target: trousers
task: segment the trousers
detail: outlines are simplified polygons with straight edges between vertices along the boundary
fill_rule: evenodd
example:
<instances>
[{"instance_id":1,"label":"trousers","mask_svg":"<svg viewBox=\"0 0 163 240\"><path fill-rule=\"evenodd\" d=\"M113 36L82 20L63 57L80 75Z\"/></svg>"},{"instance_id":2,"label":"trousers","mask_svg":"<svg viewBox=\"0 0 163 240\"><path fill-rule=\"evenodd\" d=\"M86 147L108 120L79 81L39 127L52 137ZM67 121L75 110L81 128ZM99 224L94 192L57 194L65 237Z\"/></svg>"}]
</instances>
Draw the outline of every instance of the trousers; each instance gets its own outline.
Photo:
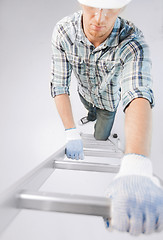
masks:
<instances>
[{"instance_id":1,"label":"trousers","mask_svg":"<svg viewBox=\"0 0 163 240\"><path fill-rule=\"evenodd\" d=\"M90 121L92 121L96 120L96 122L94 126L94 136L96 140L107 140L110 135L113 125L116 113L116 112L117 111L113 112L106 110L100 109L94 106L90 103L85 100L81 95L80 93L79 96L82 103L84 106L88 111L87 119Z\"/></svg>"}]
</instances>

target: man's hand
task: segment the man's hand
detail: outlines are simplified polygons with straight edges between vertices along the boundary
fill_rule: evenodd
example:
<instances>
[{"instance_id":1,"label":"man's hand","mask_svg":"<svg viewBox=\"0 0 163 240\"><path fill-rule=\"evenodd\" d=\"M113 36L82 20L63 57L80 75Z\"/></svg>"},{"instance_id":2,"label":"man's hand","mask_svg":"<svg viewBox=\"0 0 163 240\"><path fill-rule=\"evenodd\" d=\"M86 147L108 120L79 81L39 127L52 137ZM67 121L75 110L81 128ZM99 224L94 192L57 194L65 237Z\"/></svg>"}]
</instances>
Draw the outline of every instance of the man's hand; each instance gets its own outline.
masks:
<instances>
[{"instance_id":1,"label":"man's hand","mask_svg":"<svg viewBox=\"0 0 163 240\"><path fill-rule=\"evenodd\" d=\"M152 165L149 159L143 156L134 154L129 154L124 156L119 172L116 176L114 180L109 186L107 190L107 197L111 198L112 202L111 207L111 220L105 219L106 226L109 230L110 227L119 231L128 232L133 235L138 235L142 233L149 234L153 232L163 230L163 190L160 185L159 180L153 176L152 171Z\"/></svg>"},{"instance_id":2,"label":"man's hand","mask_svg":"<svg viewBox=\"0 0 163 240\"><path fill-rule=\"evenodd\" d=\"M79 133L78 133L76 128L71 128L73 129L66 129L66 136L67 140L66 149L65 151L68 158L79 160L80 159L84 159L83 146L83 144Z\"/></svg>"}]
</instances>

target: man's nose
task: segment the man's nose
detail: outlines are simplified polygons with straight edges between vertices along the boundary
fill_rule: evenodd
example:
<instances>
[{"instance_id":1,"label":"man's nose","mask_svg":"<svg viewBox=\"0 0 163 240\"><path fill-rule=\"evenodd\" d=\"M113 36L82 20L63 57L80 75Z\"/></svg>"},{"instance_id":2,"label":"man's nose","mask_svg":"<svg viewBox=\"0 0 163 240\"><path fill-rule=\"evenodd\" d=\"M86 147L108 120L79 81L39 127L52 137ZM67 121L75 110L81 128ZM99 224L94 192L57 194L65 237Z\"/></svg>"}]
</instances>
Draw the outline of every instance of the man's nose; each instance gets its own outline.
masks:
<instances>
[{"instance_id":1,"label":"man's nose","mask_svg":"<svg viewBox=\"0 0 163 240\"><path fill-rule=\"evenodd\" d=\"M97 23L98 24L99 24L105 20L106 16L106 14L104 10L103 9L99 9L95 14L95 19Z\"/></svg>"}]
</instances>

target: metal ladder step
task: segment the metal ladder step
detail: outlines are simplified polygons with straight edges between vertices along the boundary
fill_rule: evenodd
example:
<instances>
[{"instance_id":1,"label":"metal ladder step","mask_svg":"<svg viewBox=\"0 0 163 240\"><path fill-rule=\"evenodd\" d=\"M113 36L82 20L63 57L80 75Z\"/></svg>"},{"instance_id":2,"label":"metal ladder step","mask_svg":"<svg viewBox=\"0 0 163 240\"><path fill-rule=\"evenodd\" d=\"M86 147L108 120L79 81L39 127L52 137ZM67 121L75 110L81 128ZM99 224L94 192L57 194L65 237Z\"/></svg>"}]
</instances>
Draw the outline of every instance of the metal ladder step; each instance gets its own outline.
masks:
<instances>
[{"instance_id":1,"label":"metal ladder step","mask_svg":"<svg viewBox=\"0 0 163 240\"><path fill-rule=\"evenodd\" d=\"M78 214L90 215L97 216L106 217L110 216L110 203L109 199L101 197L95 197L79 195L70 194L52 193L43 192L29 191L21 191L17 196L17 200L19 208L24 209L29 209L45 211L52 211L65 213Z\"/></svg>"}]
</instances>

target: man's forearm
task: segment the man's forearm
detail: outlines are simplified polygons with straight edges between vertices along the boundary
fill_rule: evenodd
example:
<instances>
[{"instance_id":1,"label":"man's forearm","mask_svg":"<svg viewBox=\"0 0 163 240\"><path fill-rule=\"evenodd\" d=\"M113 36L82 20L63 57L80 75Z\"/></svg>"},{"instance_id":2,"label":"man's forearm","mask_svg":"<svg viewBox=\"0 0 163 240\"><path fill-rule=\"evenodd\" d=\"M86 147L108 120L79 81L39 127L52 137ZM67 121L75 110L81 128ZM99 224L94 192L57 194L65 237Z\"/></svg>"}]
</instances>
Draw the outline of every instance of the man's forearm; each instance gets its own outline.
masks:
<instances>
[{"instance_id":1,"label":"man's forearm","mask_svg":"<svg viewBox=\"0 0 163 240\"><path fill-rule=\"evenodd\" d=\"M71 105L69 97L67 94L63 94L59 95L54 98L57 109L62 121L65 128L65 129L74 128L75 126L74 120L73 117Z\"/></svg>"},{"instance_id":2,"label":"man's forearm","mask_svg":"<svg viewBox=\"0 0 163 240\"><path fill-rule=\"evenodd\" d=\"M145 99L141 98L136 98L138 99L133 100L127 108L125 112L125 140L126 142L125 153L132 153L141 154L147 156L151 155L150 154L151 140L152 124L152 120L151 107L149 101Z\"/></svg>"}]
</instances>

